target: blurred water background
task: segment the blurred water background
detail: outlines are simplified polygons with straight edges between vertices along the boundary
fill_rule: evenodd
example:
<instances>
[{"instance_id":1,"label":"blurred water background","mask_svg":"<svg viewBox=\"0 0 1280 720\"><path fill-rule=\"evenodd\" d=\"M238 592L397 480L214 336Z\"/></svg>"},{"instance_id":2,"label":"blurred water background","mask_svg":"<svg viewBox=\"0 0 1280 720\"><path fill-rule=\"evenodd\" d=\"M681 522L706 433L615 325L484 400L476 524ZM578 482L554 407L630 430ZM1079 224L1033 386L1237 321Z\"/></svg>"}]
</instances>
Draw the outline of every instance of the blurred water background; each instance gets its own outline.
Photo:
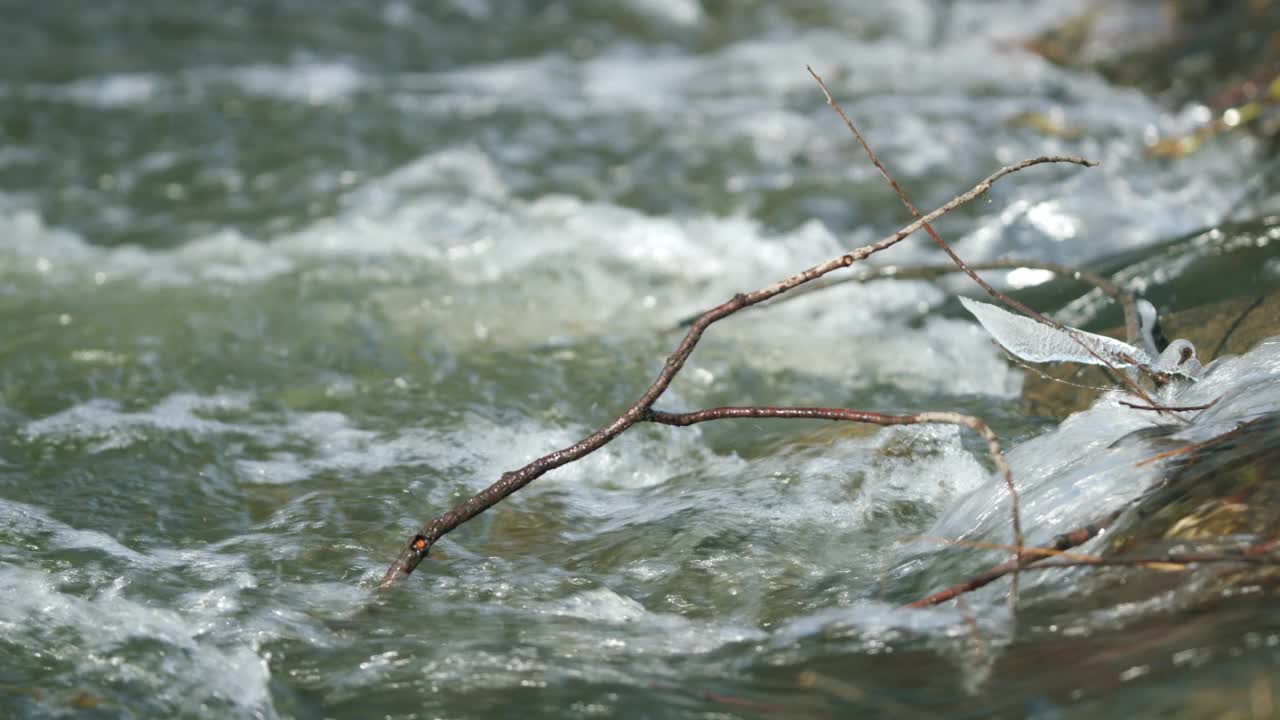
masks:
<instances>
[{"instance_id":1,"label":"blurred water background","mask_svg":"<svg viewBox=\"0 0 1280 720\"><path fill-rule=\"evenodd\" d=\"M803 67L814 65L920 208L937 206L1007 162L1065 152L1101 161L1097 169L1043 166L1015 175L938 227L972 261L1012 255L1120 270L1166 310L1278 285L1271 141L1260 132L1224 132L1175 157L1152 151L1220 117L1209 90L1175 83L1184 66L1122 62L1137 80L1027 46L1090 8L1058 0L504 2L497 0L216 2L0 0L0 715L45 718L843 717L858 714L910 717L1258 716L1279 690L1280 619L1270 591L1210 572L1058 571L1025 576L1022 612L1011 617L999 583L956 605L915 612L900 606L1005 557L908 539L925 535L1008 543L1006 498L977 442L951 427L853 429L778 420L635 430L586 460L551 474L444 540L415 575L375 607L360 609L414 527L536 456L575 441L631 403L662 366L679 319L892 232L910 218L859 152ZM1027 496L1023 524L1038 543L1135 498L1160 477L1159 465L1133 466L1167 436L1200 441L1274 406L1280 348L1270 344L1191 394L1232 398L1188 429L1107 403L1060 426L1019 407L1022 378L951 298L965 283L883 280L832 289L716 325L659 407L675 410L726 404L831 405L896 412L951 408L984 416L1002 437ZM1166 3L1131 3L1112 42L1187 34ZM1067 318L1095 329L1119 317L1091 295L1072 303ZM926 238L911 238L874 263L941 262ZM1050 311L1085 292L1060 281L1035 289ZM1046 278L1005 272L991 278L1014 289ZM1265 49L1243 46L1244 66L1267 68ZM1241 74L1221 70L1214 91L1239 86Z\"/></svg>"}]
</instances>

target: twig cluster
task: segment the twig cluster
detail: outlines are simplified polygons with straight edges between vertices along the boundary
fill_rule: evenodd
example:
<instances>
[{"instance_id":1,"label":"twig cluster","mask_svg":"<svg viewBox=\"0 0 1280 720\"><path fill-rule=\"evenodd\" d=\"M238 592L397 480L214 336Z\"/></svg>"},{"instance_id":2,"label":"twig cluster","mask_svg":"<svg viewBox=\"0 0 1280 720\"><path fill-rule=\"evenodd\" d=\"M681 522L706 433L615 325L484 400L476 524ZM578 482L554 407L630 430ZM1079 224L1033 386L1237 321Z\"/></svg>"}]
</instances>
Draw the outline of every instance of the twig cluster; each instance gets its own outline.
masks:
<instances>
[{"instance_id":1,"label":"twig cluster","mask_svg":"<svg viewBox=\"0 0 1280 720\"><path fill-rule=\"evenodd\" d=\"M934 211L877 242L855 249L753 292L739 294L700 315L692 324L649 388L618 417L578 442L538 458L521 468L505 473L493 484L427 523L413 536L381 580L379 587L383 591L414 571L439 539L547 472L579 459L599 449L639 422L651 419L653 405L668 388L708 328L713 324L745 308L759 304L837 270L843 269L891 247L929 223L982 195L1003 177L1035 165L1050 163L1068 163L1085 166L1093 165L1088 160L1070 156L1041 156L1004 167ZM928 422L947 422L975 428L987 428L980 419L951 413L924 413L914 416L902 416L851 410L845 420L882 425L893 425ZM996 465L1007 468L994 435L988 429L984 435ZM800 413L815 409L795 408L793 417L816 417ZM1011 475L1006 481L1016 497ZM1013 504L1013 516L1017 517L1016 498ZM1018 521L1018 544L1022 545Z\"/></svg>"},{"instance_id":2,"label":"twig cluster","mask_svg":"<svg viewBox=\"0 0 1280 720\"><path fill-rule=\"evenodd\" d=\"M1160 558L1058 558L1049 564L1040 561L1089 540L1115 516L1060 537L1048 548L1024 548L1016 484L993 431L981 418L954 412L928 412L895 415L855 409L823 407L720 407L684 412L669 412L654 408L711 325L745 309L767 303L804 286L817 287L815 281L890 248L918 230L924 229L960 270L999 301L1072 336L1082 347L1097 357L1084 338L999 291L976 274L974 270L1013 266L1038 267L1080 279L1098 287L1123 305L1130 330L1137 324L1132 297L1100 276L1048 263L1011 261L967 265L934 230L930 223L987 192L993 184L1006 176L1039 164L1064 163L1090 167L1096 163L1074 156L1041 156L1003 167L967 191L924 216L915 208L811 68L807 68L826 96L827 102L840 116L873 163L917 220L875 243L860 247L755 291L740 294L686 322L688 329L650 386L615 419L574 444L539 457L523 467L504 473L495 483L426 523L414 534L386 572L378 586L383 592L413 572L443 536L490 508L544 474L593 453L638 423L653 423L682 427L711 421L743 418L820 419L887 426L931 423L950 424L968 428L981 437L1009 495L1014 542L1011 560L967 581L912 603L912 607L922 607L950 600L1007 575L1011 576L1010 602L1016 602L1018 572L1030 568L1096 565L1221 561L1221 556L1164 556ZM1164 411L1132 380L1119 375L1154 410ZM897 272L884 269L850 279L860 280ZM917 271L931 273L953 270L949 267Z\"/></svg>"}]
</instances>

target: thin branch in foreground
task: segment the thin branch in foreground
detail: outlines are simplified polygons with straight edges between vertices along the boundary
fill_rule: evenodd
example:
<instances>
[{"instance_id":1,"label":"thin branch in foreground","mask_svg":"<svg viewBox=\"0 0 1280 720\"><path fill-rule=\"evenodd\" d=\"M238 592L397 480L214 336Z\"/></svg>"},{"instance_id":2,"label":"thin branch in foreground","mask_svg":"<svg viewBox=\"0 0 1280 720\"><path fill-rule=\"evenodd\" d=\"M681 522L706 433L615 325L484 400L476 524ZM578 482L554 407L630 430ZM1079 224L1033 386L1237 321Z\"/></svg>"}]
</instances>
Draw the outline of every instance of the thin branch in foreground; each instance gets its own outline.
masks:
<instances>
[{"instance_id":1,"label":"thin branch in foreground","mask_svg":"<svg viewBox=\"0 0 1280 720\"><path fill-rule=\"evenodd\" d=\"M820 86L829 105L839 116L864 150L868 158L891 187L911 214L919 220L929 236L950 258L959 267L972 279L994 297L1012 305L1015 302L986 282L971 269L964 262L941 238L924 218L880 161L878 157L831 94L822 79L810 66L806 65L806 69ZM1020 562L1020 552L1014 552L1015 569L1012 579L1009 597L1010 607L1015 607L1018 593L1018 575L1016 567ZM1015 544L1020 549L1024 544L1016 508L1014 515L1015 523L1014 528ZM1029 314L1039 314L1018 303L1022 310ZM1110 365L1085 345L1087 350L1105 364ZM1053 322L1041 316L1043 322ZM1143 398L1150 400L1144 393Z\"/></svg>"},{"instance_id":2,"label":"thin branch in foreground","mask_svg":"<svg viewBox=\"0 0 1280 720\"><path fill-rule=\"evenodd\" d=\"M917 221L874 243L858 248L751 293L740 294L701 315L691 326L648 389L616 419L574 444L538 458L521 468L504 473L497 481L460 504L423 525L387 570L379 584L379 590L389 589L400 579L412 573L439 539L547 472L579 459L604 446L639 421L666 390L682 368L706 330L713 324L747 307L761 303L836 270L848 267L899 242L926 224L967 203L986 192L1001 178L1032 166L1047 163L1068 163L1090 167L1090 162L1079 157L1044 156L1025 160L1000 169L970 189Z\"/></svg>"},{"instance_id":3,"label":"thin branch in foreground","mask_svg":"<svg viewBox=\"0 0 1280 720\"><path fill-rule=\"evenodd\" d=\"M1280 545L1276 539L1261 540L1241 550L1215 553L1171 553L1106 557L1073 554L1069 556L1059 553L1055 558L1045 555L1045 551L1064 550L1082 544L1096 535L1120 515L1119 510L1106 519L1057 537L1051 548L1035 548L1040 555L1033 558L1026 558L1020 567L1013 561L1000 564L964 582L956 584L912 603L906 607L924 608L957 598L1016 571L1023 571L1075 567L1145 567L1158 570L1183 569L1190 565L1217 563L1236 563L1256 565L1280 565L1280 557L1273 553ZM1023 551L1024 558L1033 551Z\"/></svg>"},{"instance_id":4,"label":"thin branch in foreground","mask_svg":"<svg viewBox=\"0 0 1280 720\"><path fill-rule=\"evenodd\" d=\"M1139 566L1166 569L1170 566L1180 565L1184 566L1200 564L1233 563L1256 565L1280 565L1280 557L1266 554L1253 554L1246 552L1224 552L1222 553L1169 553L1148 555L1104 557L1055 561L1036 564L1025 569L1041 570L1072 567L1135 567Z\"/></svg>"},{"instance_id":5,"label":"thin branch in foreground","mask_svg":"<svg viewBox=\"0 0 1280 720\"><path fill-rule=\"evenodd\" d=\"M1213 402L1199 405L1183 406L1165 406L1157 407L1142 405L1125 401L1119 401L1119 404L1136 410L1151 411L1161 411L1184 412L1204 410L1213 406Z\"/></svg>"},{"instance_id":6,"label":"thin branch in foreground","mask_svg":"<svg viewBox=\"0 0 1280 720\"><path fill-rule=\"evenodd\" d=\"M1139 324L1135 295L1130 291L1123 289L1101 274L1052 262L1011 258L1003 258L984 262L967 263L970 269L978 271L1027 268L1047 271L1059 276L1066 277L1095 287L1121 306L1123 311L1128 342L1133 343L1139 339ZM893 266L870 268L857 274L833 280L814 283L764 305L762 309L795 300L826 289L852 283L862 283L880 279L915 279L930 280L942 275L964 271L961 267L951 264L941 265ZM681 320L676 326L685 328L695 320L697 316L690 316Z\"/></svg>"},{"instance_id":7,"label":"thin branch in foreground","mask_svg":"<svg viewBox=\"0 0 1280 720\"><path fill-rule=\"evenodd\" d=\"M1097 535L1112 523L1120 514L1119 510L1102 519L1058 536L1050 546L1044 547L1025 548L1018 552L1018 557L1014 560L999 564L963 582L956 584L909 604L910 608L923 608L942 603L978 589L1007 575L1017 573L1057 554L1083 544Z\"/></svg>"},{"instance_id":8,"label":"thin branch in foreground","mask_svg":"<svg viewBox=\"0 0 1280 720\"><path fill-rule=\"evenodd\" d=\"M1000 291L976 274L934 230L926 219L922 227L938 247L967 275L993 298L1009 307L1013 308L1038 321L1065 333L1103 365L1119 374L1120 370L1101 357L1075 329L1064 326ZM839 116L861 146L870 160L914 217L921 218L921 214L887 170L853 123L833 97L822 79L810 66L806 65L808 71L822 89L828 103ZM1132 378L1120 373L1121 380L1141 398L1154 406L1158 405ZM1085 161L1085 165L1090 167L1097 166L1096 162Z\"/></svg>"},{"instance_id":9,"label":"thin branch in foreground","mask_svg":"<svg viewBox=\"0 0 1280 720\"><path fill-rule=\"evenodd\" d=\"M1134 467L1140 467L1159 460L1184 454L1202 449L1233 435L1241 433L1248 423L1240 423L1233 429L1215 436L1207 440L1182 446L1151 456L1136 463Z\"/></svg>"},{"instance_id":10,"label":"thin branch in foreground","mask_svg":"<svg viewBox=\"0 0 1280 720\"><path fill-rule=\"evenodd\" d=\"M955 540L949 538L929 536L916 536L908 538L904 538L898 542L933 542L952 547L956 547L987 550L998 550L1012 553L1017 547L1008 544L972 541ZM1029 556L1041 556L1045 558L1056 557L1069 559L1076 558L1086 559L1100 556L1081 554L1045 547L1022 547L1022 553Z\"/></svg>"},{"instance_id":11,"label":"thin branch in foreground","mask_svg":"<svg viewBox=\"0 0 1280 720\"><path fill-rule=\"evenodd\" d=\"M1044 270L1082 282L1097 288L1121 306L1125 320L1126 339L1132 344L1139 341L1140 330L1135 294L1117 285L1101 274L1051 262L1010 258L968 264L969 268L976 271L985 270L1028 268ZM870 268L854 275L831 280L824 280L812 283L757 307L762 310L807 296L826 289L852 283L862 283L880 279L913 279L930 280L946 274L962 272L962 268L952 264L942 265L894 266ZM1093 391L1104 392L1113 388L1081 384L1052 376L1028 364L1002 347L1011 362L1047 381ZM696 319L697 315L684 318L676 324L675 329L688 327ZM1106 368L1102 368L1103 372L1120 381Z\"/></svg>"},{"instance_id":12,"label":"thin branch in foreground","mask_svg":"<svg viewBox=\"0 0 1280 720\"><path fill-rule=\"evenodd\" d=\"M889 697L882 693L873 693L849 682L822 674L812 670L803 670L796 677L796 684L802 688L811 688L825 693L846 702L865 706L870 705L875 712L876 716L906 718L920 718L933 719L936 715L919 710L912 706Z\"/></svg>"}]
</instances>

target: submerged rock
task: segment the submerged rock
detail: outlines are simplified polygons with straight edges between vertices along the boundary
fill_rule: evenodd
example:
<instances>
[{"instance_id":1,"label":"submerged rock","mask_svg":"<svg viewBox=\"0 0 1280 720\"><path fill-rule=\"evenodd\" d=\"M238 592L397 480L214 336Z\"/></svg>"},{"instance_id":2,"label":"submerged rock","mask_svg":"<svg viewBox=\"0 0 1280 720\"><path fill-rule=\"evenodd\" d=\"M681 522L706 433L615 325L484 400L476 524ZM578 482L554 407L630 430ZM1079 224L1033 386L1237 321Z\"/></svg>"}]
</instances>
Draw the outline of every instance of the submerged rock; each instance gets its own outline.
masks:
<instances>
[{"instance_id":1,"label":"submerged rock","mask_svg":"<svg viewBox=\"0 0 1280 720\"><path fill-rule=\"evenodd\" d=\"M1231 546L1238 545L1241 538L1265 538L1274 533L1280 521L1280 458L1280 415L1280 411L1239 423L1237 427L1201 443L1172 443L1173 461L1164 482L1138 503L1110 540L1107 552L1147 551L1151 545L1166 546L1171 543L1221 543Z\"/></svg>"}]
</instances>

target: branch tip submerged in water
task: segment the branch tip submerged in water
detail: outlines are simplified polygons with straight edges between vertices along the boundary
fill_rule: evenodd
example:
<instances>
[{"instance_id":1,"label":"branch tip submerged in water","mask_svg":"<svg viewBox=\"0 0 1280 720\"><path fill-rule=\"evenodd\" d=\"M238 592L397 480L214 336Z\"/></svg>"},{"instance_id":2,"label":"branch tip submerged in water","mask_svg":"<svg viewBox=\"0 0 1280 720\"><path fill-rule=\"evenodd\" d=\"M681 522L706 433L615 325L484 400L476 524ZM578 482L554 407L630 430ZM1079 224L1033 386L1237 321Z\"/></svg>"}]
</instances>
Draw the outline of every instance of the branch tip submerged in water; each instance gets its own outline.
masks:
<instances>
[{"instance_id":1,"label":"branch tip submerged in water","mask_svg":"<svg viewBox=\"0 0 1280 720\"><path fill-rule=\"evenodd\" d=\"M879 241L852 250L753 292L737 295L695 319L649 388L617 418L576 443L538 458L521 468L505 473L493 484L427 523L414 535L385 573L378 586L379 591L385 591L413 572L441 537L483 512L547 472L577 460L599 449L637 423L645 421L660 422L677 416L653 411L652 406L663 394L684 365L705 332L711 325L745 308L764 302L891 247L923 227L933 235L929 223L987 192L1000 178L1036 165L1062 163L1090 166L1097 164L1082 158L1070 156L1040 156L1001 168L966 192L926 215ZM835 418L880 424L911 424L933 422L964 425L979 433L986 441L995 463L1005 478L1012 500L1014 530L1018 547L1023 544L1012 475L1000 452L994 433L980 419L951 413L921 413L913 416L890 416L862 411L836 409L851 416ZM720 408L713 411L754 412L783 411L800 414L748 415L754 417L817 417L803 413L831 409L801 408ZM911 421L880 421L908 417Z\"/></svg>"}]
</instances>

